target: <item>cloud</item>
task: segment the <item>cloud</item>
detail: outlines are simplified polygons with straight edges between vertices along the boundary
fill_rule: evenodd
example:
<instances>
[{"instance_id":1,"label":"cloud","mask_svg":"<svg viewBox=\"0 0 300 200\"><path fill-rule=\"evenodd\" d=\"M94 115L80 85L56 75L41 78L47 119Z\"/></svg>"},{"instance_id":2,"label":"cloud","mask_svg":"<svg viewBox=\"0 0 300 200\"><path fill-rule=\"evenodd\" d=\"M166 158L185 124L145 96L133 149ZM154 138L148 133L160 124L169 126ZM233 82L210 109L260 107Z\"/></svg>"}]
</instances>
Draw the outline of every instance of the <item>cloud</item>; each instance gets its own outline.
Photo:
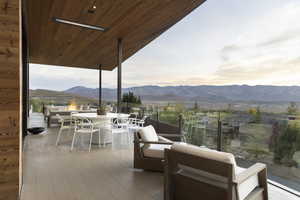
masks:
<instances>
[{"instance_id":1,"label":"cloud","mask_svg":"<svg viewBox=\"0 0 300 200\"><path fill-rule=\"evenodd\" d=\"M280 45L291 40L296 39L300 37L300 30L296 30L298 31L288 32L284 33L276 37L272 38L271 39L261 43L257 44L257 46L263 46L261 47L265 46L276 45Z\"/></svg>"},{"instance_id":2,"label":"cloud","mask_svg":"<svg viewBox=\"0 0 300 200\"><path fill-rule=\"evenodd\" d=\"M221 53L226 53L224 54L229 53L237 51L239 51L239 50L243 48L241 47L239 47L239 46L235 44L230 44L232 45L228 45L224 46L221 50Z\"/></svg>"},{"instance_id":3,"label":"cloud","mask_svg":"<svg viewBox=\"0 0 300 200\"><path fill-rule=\"evenodd\" d=\"M289 60L274 59L259 63L261 65L246 65L235 63L237 64L231 64L228 66L222 65L212 76L206 77L191 77L187 79L182 79L180 80L178 76L173 82L166 83L164 84L171 85L176 85L180 84L191 85L202 85L200 84L209 85L221 85L242 84L257 85L261 84L280 85L287 85L300 84L300 79L295 77L299 77L300 65L300 57Z\"/></svg>"}]
</instances>

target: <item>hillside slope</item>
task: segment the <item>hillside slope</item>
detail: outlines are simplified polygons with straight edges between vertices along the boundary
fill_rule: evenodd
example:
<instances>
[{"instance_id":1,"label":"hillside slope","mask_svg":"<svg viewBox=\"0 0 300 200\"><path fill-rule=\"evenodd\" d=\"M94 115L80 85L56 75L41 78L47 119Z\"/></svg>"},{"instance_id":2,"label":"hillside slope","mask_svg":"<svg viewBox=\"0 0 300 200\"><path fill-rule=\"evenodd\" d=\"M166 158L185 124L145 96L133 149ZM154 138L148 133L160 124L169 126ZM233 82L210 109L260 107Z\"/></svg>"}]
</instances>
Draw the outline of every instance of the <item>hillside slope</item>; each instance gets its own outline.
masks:
<instances>
[{"instance_id":1,"label":"hillside slope","mask_svg":"<svg viewBox=\"0 0 300 200\"><path fill-rule=\"evenodd\" d=\"M58 91L46 90L42 89L39 89L35 90L30 90L29 93L30 98L39 99L40 99L47 102L52 102L56 104L69 104L71 100L72 102L74 99L76 103L79 104L94 104L98 103L98 100L94 98L87 97L81 96L74 94L67 93Z\"/></svg>"},{"instance_id":2,"label":"hillside slope","mask_svg":"<svg viewBox=\"0 0 300 200\"><path fill-rule=\"evenodd\" d=\"M169 86L165 87L153 86L143 86L139 87L125 88L122 92L133 91L136 95L141 96L142 100L147 101L203 101L220 102L243 101L251 101L274 102L292 102L290 101L300 102L300 86L265 86L232 85L228 86ZM89 88L78 86L69 89L63 92L88 97L97 98L99 92L97 88ZM116 99L116 95L117 93L116 89L110 89L104 88L102 92L104 100L111 100Z\"/></svg>"}]
</instances>

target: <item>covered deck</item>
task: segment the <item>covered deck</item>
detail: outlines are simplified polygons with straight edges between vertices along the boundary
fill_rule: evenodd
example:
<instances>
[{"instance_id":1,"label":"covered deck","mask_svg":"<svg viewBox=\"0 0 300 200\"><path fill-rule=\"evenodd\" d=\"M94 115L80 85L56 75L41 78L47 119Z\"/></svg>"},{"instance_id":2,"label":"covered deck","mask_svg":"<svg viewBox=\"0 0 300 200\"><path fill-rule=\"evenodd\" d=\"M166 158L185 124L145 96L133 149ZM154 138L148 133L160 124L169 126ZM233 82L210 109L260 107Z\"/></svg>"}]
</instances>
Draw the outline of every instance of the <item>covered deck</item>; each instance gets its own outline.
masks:
<instances>
[{"instance_id":1,"label":"covered deck","mask_svg":"<svg viewBox=\"0 0 300 200\"><path fill-rule=\"evenodd\" d=\"M90 153L87 150L87 143L80 143L78 148L71 152L70 149L72 134L64 133L61 145L55 147L55 142L58 131L58 128L48 128L48 135L40 136L27 136L24 145L24 168L23 170L24 182L21 196L21 200L42 199L46 200L54 199L58 200L73 199L83 199L87 200L92 199L132 200L136 199L143 200L163 200L163 174L161 173L133 169L133 147L132 142L128 142L126 136L117 134L113 136L113 145L108 145L99 149L96 144ZM269 200L296 200L300 198L274 186L269 185ZM30 122L43 124L43 116L35 115ZM81 138L82 142L86 138Z\"/></svg>"}]
</instances>

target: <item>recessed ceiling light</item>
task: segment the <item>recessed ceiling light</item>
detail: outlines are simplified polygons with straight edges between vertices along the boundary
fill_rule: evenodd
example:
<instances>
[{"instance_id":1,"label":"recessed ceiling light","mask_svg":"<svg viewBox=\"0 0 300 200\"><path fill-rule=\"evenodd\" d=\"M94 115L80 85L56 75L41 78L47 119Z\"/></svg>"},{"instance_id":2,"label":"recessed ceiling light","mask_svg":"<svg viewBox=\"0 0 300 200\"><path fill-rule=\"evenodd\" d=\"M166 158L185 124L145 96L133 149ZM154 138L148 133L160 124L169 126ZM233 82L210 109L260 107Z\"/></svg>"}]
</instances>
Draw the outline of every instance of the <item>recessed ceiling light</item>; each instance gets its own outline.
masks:
<instances>
[{"instance_id":1,"label":"recessed ceiling light","mask_svg":"<svg viewBox=\"0 0 300 200\"><path fill-rule=\"evenodd\" d=\"M54 18L55 23L56 22L70 25L77 26L84 28L88 28L89 29L101 31L103 32L107 30L108 29L103 27L97 26L86 24L84 24L76 22L63 19L58 18Z\"/></svg>"}]
</instances>

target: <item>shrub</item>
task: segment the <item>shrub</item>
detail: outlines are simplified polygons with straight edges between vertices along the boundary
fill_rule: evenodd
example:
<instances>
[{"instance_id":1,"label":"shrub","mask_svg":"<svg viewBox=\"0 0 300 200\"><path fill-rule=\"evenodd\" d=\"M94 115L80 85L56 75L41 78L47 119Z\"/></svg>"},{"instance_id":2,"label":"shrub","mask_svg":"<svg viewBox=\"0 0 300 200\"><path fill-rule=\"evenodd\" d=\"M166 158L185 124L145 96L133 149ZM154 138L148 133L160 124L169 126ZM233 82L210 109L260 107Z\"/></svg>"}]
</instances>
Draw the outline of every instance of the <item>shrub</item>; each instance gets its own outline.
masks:
<instances>
[{"instance_id":1,"label":"shrub","mask_svg":"<svg viewBox=\"0 0 300 200\"><path fill-rule=\"evenodd\" d=\"M283 133L278 139L275 146L274 157L274 161L275 163L284 164L290 166L293 161L293 156L296 151L300 149L300 131L299 127L295 124L291 125L288 125L284 131Z\"/></svg>"}]
</instances>

